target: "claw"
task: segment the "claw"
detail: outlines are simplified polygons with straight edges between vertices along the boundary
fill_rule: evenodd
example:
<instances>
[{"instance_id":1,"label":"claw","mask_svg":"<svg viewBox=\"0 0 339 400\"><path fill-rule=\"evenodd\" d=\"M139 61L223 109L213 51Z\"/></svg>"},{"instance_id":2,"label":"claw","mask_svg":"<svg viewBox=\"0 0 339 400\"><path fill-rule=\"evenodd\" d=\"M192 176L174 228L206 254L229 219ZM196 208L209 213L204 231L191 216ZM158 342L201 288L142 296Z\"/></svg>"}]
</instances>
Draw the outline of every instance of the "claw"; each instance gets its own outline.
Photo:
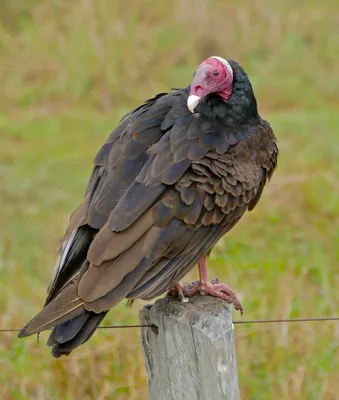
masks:
<instances>
[{"instance_id":1,"label":"claw","mask_svg":"<svg viewBox=\"0 0 339 400\"><path fill-rule=\"evenodd\" d=\"M193 282L188 286L184 287L178 282L169 292L170 295L177 296L181 302L189 302L188 297L191 297L198 293L201 295L210 295L214 297L220 298L232 304L236 310L239 310L243 315L243 308L240 301L235 294L229 287L222 283L216 278L210 282L208 279L208 275L207 268L206 257L203 257L199 263L199 271L200 281Z\"/></svg>"},{"instance_id":2,"label":"claw","mask_svg":"<svg viewBox=\"0 0 339 400\"><path fill-rule=\"evenodd\" d=\"M205 282L201 282L197 281L186 287L182 289L187 297L191 297L198 293L202 295L210 295L214 297L220 298L228 302L233 304L235 309L240 311L243 315L243 308L240 302L234 292L228 287L224 284L220 283L218 279L215 279L210 282L209 281Z\"/></svg>"},{"instance_id":3,"label":"claw","mask_svg":"<svg viewBox=\"0 0 339 400\"><path fill-rule=\"evenodd\" d=\"M177 296L180 301L184 303L190 302L188 301L190 300L186 297L185 296L182 285L179 283L178 283L171 289L170 289L168 293L173 296Z\"/></svg>"}]
</instances>

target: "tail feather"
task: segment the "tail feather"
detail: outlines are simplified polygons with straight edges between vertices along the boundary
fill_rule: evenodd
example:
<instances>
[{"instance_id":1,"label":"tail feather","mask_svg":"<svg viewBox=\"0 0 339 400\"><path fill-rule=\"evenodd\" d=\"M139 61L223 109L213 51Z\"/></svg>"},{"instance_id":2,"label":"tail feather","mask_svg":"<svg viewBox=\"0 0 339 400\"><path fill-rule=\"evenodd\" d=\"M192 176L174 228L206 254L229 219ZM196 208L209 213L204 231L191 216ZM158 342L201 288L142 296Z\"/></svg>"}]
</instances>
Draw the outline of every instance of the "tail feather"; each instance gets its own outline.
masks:
<instances>
[{"instance_id":1,"label":"tail feather","mask_svg":"<svg viewBox=\"0 0 339 400\"><path fill-rule=\"evenodd\" d=\"M84 313L84 303L77 294L77 281L73 281L54 299L48 304L27 324L22 328L18 335L19 338L25 337L46 330L76 317Z\"/></svg>"},{"instance_id":2,"label":"tail feather","mask_svg":"<svg viewBox=\"0 0 339 400\"><path fill-rule=\"evenodd\" d=\"M61 344L66 342L74 338L79 332L90 317L90 313L84 311L84 313L55 327L49 337L46 345L51 346L57 343Z\"/></svg>"},{"instance_id":3,"label":"tail feather","mask_svg":"<svg viewBox=\"0 0 339 400\"><path fill-rule=\"evenodd\" d=\"M56 359L64 355L68 355L70 352L84 343L91 337L105 316L107 311L97 314L93 312L85 311L85 313L71 321L65 322L54 329L51 334L48 340L48 345L53 346L52 350L52 354ZM80 328L74 336L74 329L69 330L69 322L78 328Z\"/></svg>"}]
</instances>

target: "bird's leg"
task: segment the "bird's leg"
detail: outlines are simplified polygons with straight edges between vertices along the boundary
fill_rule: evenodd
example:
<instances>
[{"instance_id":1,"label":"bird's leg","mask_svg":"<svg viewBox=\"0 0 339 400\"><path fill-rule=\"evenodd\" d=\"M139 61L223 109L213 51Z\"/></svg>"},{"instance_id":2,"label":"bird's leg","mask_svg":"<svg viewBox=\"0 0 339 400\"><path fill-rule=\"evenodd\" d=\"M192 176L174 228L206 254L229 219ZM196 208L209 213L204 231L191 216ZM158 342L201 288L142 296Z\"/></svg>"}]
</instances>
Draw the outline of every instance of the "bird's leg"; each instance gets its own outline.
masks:
<instances>
[{"instance_id":1,"label":"bird's leg","mask_svg":"<svg viewBox=\"0 0 339 400\"><path fill-rule=\"evenodd\" d=\"M199 271L200 281L195 282L188 286L183 289L184 294L189 298L197 293L204 295L212 295L210 296L221 298L228 302L233 304L235 309L243 313L243 309L241 304L234 292L224 284L220 283L218 279L216 279L209 281L208 277L207 262L204 256L199 263Z\"/></svg>"},{"instance_id":2,"label":"bird's leg","mask_svg":"<svg viewBox=\"0 0 339 400\"><path fill-rule=\"evenodd\" d=\"M183 290L183 288L180 282L178 282L174 287L169 290L169 294L173 296L177 296L180 301L183 302L188 302L188 300L185 296Z\"/></svg>"}]
</instances>

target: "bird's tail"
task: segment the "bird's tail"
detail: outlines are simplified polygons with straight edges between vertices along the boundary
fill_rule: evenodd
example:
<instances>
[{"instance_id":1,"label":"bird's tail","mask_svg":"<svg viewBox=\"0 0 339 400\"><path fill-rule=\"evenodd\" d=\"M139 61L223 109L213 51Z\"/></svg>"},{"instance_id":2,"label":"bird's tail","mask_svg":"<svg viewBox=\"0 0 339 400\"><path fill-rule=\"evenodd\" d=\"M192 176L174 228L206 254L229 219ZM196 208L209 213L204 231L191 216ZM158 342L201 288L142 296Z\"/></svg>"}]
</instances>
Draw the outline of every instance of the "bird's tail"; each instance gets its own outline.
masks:
<instances>
[{"instance_id":1,"label":"bird's tail","mask_svg":"<svg viewBox=\"0 0 339 400\"><path fill-rule=\"evenodd\" d=\"M74 318L55 327L52 331L47 342L48 346L52 346L52 355L57 358L61 357L63 355L68 355L70 352L84 343L91 337L105 316L107 311L97 314L86 310L84 313Z\"/></svg>"},{"instance_id":2,"label":"bird's tail","mask_svg":"<svg viewBox=\"0 0 339 400\"><path fill-rule=\"evenodd\" d=\"M48 345L53 346L52 353L54 357L58 357L69 354L72 350L81 345L91 337L108 311L97 314L93 312L85 310L83 301L79 297L77 293L77 281L73 281L49 303L27 324L22 328L18 335L19 338L29 336L54 327L48 340Z\"/></svg>"}]
</instances>

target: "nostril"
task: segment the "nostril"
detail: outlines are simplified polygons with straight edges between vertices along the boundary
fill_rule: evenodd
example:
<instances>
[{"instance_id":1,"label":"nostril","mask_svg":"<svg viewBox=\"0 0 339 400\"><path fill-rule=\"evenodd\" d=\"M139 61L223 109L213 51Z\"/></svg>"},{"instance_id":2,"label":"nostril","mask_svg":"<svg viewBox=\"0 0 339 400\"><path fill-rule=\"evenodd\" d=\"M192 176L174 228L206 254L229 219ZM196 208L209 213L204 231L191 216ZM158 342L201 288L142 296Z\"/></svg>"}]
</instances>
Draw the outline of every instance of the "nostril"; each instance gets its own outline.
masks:
<instances>
[{"instance_id":1,"label":"nostril","mask_svg":"<svg viewBox=\"0 0 339 400\"><path fill-rule=\"evenodd\" d=\"M198 85L194 87L195 93L198 94L203 90L202 86Z\"/></svg>"}]
</instances>

